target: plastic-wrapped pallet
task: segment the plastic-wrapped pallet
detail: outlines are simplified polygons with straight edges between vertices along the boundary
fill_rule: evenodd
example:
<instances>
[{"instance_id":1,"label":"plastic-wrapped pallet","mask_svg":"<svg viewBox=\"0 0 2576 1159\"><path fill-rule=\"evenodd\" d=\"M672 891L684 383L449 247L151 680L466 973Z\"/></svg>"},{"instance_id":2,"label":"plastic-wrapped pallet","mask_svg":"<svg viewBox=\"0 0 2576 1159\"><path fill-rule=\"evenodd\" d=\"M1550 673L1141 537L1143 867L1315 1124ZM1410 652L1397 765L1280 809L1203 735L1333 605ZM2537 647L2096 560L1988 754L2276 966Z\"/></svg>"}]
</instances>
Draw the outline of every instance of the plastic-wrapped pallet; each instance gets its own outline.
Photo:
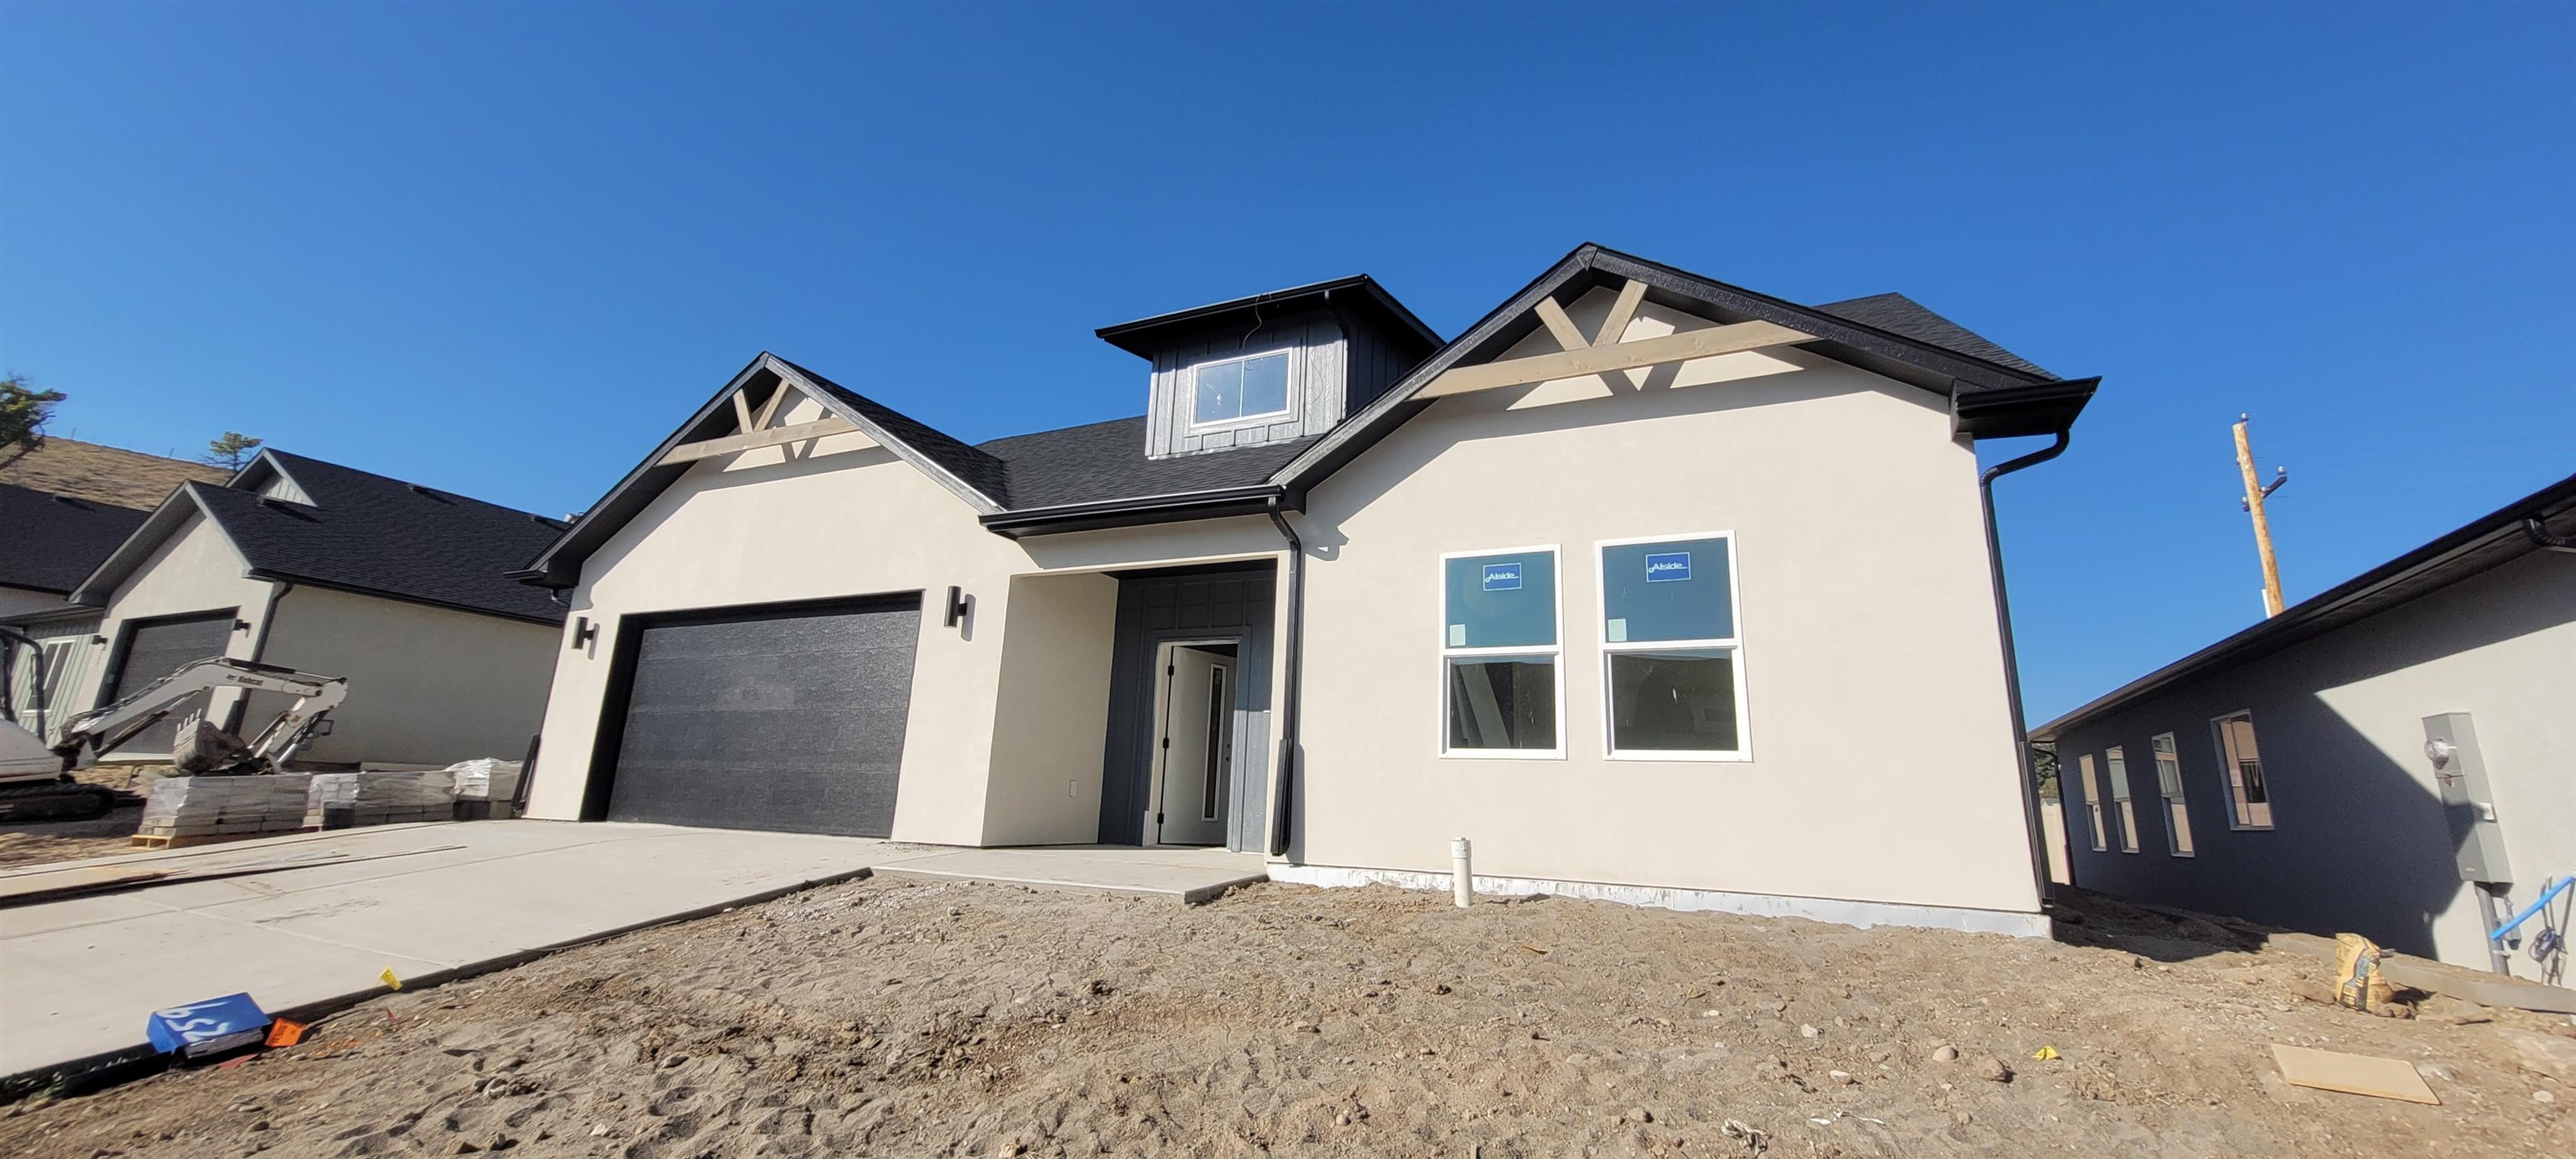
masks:
<instances>
[{"instance_id":1,"label":"plastic-wrapped pallet","mask_svg":"<svg viewBox=\"0 0 2576 1159\"><path fill-rule=\"evenodd\" d=\"M137 836L169 838L245 837L297 830L306 824L311 777L303 774L272 774L251 776L183 777L162 778L151 785Z\"/></svg>"},{"instance_id":2,"label":"plastic-wrapped pallet","mask_svg":"<svg viewBox=\"0 0 2576 1159\"><path fill-rule=\"evenodd\" d=\"M447 770L454 778L454 815L459 821L510 817L522 771L521 762L484 758L453 764Z\"/></svg>"},{"instance_id":3,"label":"plastic-wrapped pallet","mask_svg":"<svg viewBox=\"0 0 2576 1159\"><path fill-rule=\"evenodd\" d=\"M451 773L441 769L424 771L382 771L312 775L305 822L308 827L334 829L361 826L451 820L454 812L454 781Z\"/></svg>"}]
</instances>

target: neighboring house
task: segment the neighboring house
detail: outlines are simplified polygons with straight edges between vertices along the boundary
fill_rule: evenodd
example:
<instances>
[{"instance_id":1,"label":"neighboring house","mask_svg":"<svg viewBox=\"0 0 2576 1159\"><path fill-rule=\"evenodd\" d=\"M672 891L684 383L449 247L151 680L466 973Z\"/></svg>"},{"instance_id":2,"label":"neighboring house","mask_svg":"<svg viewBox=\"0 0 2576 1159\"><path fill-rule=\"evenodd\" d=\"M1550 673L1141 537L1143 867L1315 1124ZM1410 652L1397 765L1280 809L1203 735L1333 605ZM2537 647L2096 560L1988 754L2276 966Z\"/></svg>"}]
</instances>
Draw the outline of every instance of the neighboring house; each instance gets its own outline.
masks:
<instances>
[{"instance_id":1,"label":"neighboring house","mask_svg":"<svg viewBox=\"0 0 2576 1159\"><path fill-rule=\"evenodd\" d=\"M350 679L348 699L333 715L334 731L305 748L299 760L317 764L436 764L484 756L521 757L541 716L563 609L548 597L502 576L564 530L558 521L291 454L267 450L222 486L182 482L70 595L101 616L93 645L100 653L65 706L83 710L122 699L192 660L219 654ZM224 689L213 694L206 718L237 730L262 726L285 704ZM167 760L179 713L108 756L112 760Z\"/></svg>"},{"instance_id":2,"label":"neighboring house","mask_svg":"<svg viewBox=\"0 0 2576 1159\"><path fill-rule=\"evenodd\" d=\"M968 445L767 353L719 390L524 573L571 605L530 802L532 815L867 834L946 844L1205 844L1270 853L1274 878L1328 884L1445 882L1453 837L1470 837L1485 884L1678 906L2029 933L2044 931L1973 441L2065 431L2090 395L1896 295L1810 309L1587 244L1447 343L1364 276L1113 325L1099 336L1151 363L1144 416Z\"/></svg>"},{"instance_id":3,"label":"neighboring house","mask_svg":"<svg viewBox=\"0 0 2576 1159\"><path fill-rule=\"evenodd\" d=\"M2546 878L2576 872L2576 523L2576 477L2570 477L2050 722L2032 733L2058 750L2076 886L2326 934L2355 931L2393 949L2484 969L2491 965L2487 923L2507 904L2530 901Z\"/></svg>"},{"instance_id":4,"label":"neighboring house","mask_svg":"<svg viewBox=\"0 0 2576 1159\"><path fill-rule=\"evenodd\" d=\"M222 483L234 473L222 467L117 448L56 436L47 436L35 445L0 449L0 485L14 486L132 509L151 510L182 482L193 480L210 484Z\"/></svg>"},{"instance_id":5,"label":"neighboring house","mask_svg":"<svg viewBox=\"0 0 2576 1159\"><path fill-rule=\"evenodd\" d=\"M97 611L68 602L70 592L148 517L145 511L0 483L0 624L20 629L34 639L43 661L20 654L10 680L9 702L25 727L35 728L39 670L43 673L46 733L53 736L66 713L59 697L62 688L79 686L83 668L95 653L89 642L100 625Z\"/></svg>"}]
</instances>

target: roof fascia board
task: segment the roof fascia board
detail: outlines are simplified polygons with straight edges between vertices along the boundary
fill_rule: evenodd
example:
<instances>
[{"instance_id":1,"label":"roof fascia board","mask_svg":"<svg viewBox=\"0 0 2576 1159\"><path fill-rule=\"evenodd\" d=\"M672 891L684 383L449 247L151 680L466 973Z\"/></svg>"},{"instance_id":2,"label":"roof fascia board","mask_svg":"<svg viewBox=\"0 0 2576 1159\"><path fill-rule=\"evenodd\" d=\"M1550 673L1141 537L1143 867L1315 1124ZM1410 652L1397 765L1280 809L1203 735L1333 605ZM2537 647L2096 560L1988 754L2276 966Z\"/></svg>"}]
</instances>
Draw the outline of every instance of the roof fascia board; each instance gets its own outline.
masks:
<instances>
[{"instance_id":1,"label":"roof fascia board","mask_svg":"<svg viewBox=\"0 0 2576 1159\"><path fill-rule=\"evenodd\" d=\"M1429 404L1412 399L1419 389L1514 326L1545 296L1586 268L1585 260L1596 247L1588 243L1565 256L1411 371L1399 381L1272 475L1272 482L1293 487L1308 485L1349 457L1338 452L1381 426L1395 427ZM1369 437L1350 453L1355 454L1375 438ZM1389 421L1398 410L1405 413Z\"/></svg>"},{"instance_id":2,"label":"roof fascia board","mask_svg":"<svg viewBox=\"0 0 2576 1159\"><path fill-rule=\"evenodd\" d=\"M1810 333L1827 342L1904 362L1976 386L1989 387L2048 382L2048 378L1948 351L1937 346L1743 288L1705 278L1624 253L1598 249L1591 264L1606 274L1634 279L1683 298L1739 312Z\"/></svg>"},{"instance_id":3,"label":"roof fascia board","mask_svg":"<svg viewBox=\"0 0 2576 1159\"><path fill-rule=\"evenodd\" d=\"M253 568L247 573L250 578L337 591L348 594L495 618L560 627L562 617L532 616L379 589L338 580L330 580L270 569Z\"/></svg>"},{"instance_id":4,"label":"roof fascia board","mask_svg":"<svg viewBox=\"0 0 2576 1159\"><path fill-rule=\"evenodd\" d=\"M1272 483L1246 486L1127 499L1108 500L1006 512L985 517L981 521L988 530L1012 539L1038 535L1228 517L1277 509L1303 512L1304 496Z\"/></svg>"},{"instance_id":5,"label":"roof fascia board","mask_svg":"<svg viewBox=\"0 0 2576 1159\"><path fill-rule=\"evenodd\" d=\"M1442 344L1441 336L1368 274L1359 274L1191 308L1095 329L1096 337L1135 353L1125 340L1141 334L1184 328L1198 322L1210 322L1227 314L1276 303L1311 297L1319 299L1318 308L1331 307L1333 293L1344 290L1359 290L1426 346L1435 348Z\"/></svg>"},{"instance_id":6,"label":"roof fascia board","mask_svg":"<svg viewBox=\"0 0 2576 1159\"><path fill-rule=\"evenodd\" d=\"M638 511L686 472L688 465L663 465L662 460L671 450L703 433L698 429L719 412L731 416L730 397L768 368L772 358L764 352L732 377L707 403L676 427L671 434L576 519L518 575L524 583L560 589L578 586L578 560L574 561L574 573L569 576L561 575L555 565L567 548L580 548L580 559L586 559L590 550L630 519L633 513L615 514L621 507L632 506Z\"/></svg>"},{"instance_id":7,"label":"roof fascia board","mask_svg":"<svg viewBox=\"0 0 2576 1159\"><path fill-rule=\"evenodd\" d=\"M1274 474L1273 481L1296 487L1310 487L1429 403L1415 397L1424 386L1500 339L1514 339L1539 325L1529 312L1578 278L1635 279L1649 287L1648 301L1694 314L1712 308L1725 316L1717 321L1765 320L1816 335L1817 341L1801 345L1876 374L1948 397L1961 385L1990 388L2038 384L2047 378L1941 350L1926 343L1585 242L1428 359L1398 383Z\"/></svg>"},{"instance_id":8,"label":"roof fascia board","mask_svg":"<svg viewBox=\"0 0 2576 1159\"><path fill-rule=\"evenodd\" d=\"M248 572L249 560L239 545L196 489L204 484L185 479L159 506L66 597L73 603L103 609L123 583L142 568L143 564L185 524L186 517L192 512L214 527Z\"/></svg>"},{"instance_id":9,"label":"roof fascia board","mask_svg":"<svg viewBox=\"0 0 2576 1159\"><path fill-rule=\"evenodd\" d=\"M835 393L814 382L780 359L764 353L763 360L767 367L828 410L842 417L897 456L941 484L982 515L998 514L1004 510L1001 505L868 417L861 411L842 402Z\"/></svg>"},{"instance_id":10,"label":"roof fascia board","mask_svg":"<svg viewBox=\"0 0 2576 1159\"><path fill-rule=\"evenodd\" d=\"M2519 544L2519 550L2506 550L2476 571L2491 570L2535 550L2523 526L2523 520L2559 518L2576 511L2576 476L2570 476L2271 617L2124 685L2031 731L2034 739L2047 740L2121 710L2150 695L2211 672L2232 661L2249 662L2306 639L2298 633L2344 607L2428 573L2486 547ZM2404 598L2401 604L2440 590L2468 577L2460 576Z\"/></svg>"}]
</instances>

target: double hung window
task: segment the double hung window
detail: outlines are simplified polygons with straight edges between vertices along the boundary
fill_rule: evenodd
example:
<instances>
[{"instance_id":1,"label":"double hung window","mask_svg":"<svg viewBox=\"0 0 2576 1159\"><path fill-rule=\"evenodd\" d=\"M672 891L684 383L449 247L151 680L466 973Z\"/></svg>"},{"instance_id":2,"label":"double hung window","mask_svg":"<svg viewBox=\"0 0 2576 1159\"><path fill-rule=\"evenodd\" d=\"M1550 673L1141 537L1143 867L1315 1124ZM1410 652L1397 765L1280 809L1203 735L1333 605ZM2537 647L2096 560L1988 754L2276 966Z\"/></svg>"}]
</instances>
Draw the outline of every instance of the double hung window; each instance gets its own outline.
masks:
<instances>
[{"instance_id":1,"label":"double hung window","mask_svg":"<svg viewBox=\"0 0 2576 1159\"><path fill-rule=\"evenodd\" d=\"M1443 724L1443 755L1486 757L1554 757L1563 756L1561 655L1556 548L1536 548L1444 555L1442 648Z\"/></svg>"},{"instance_id":2,"label":"double hung window","mask_svg":"<svg viewBox=\"0 0 2576 1159\"><path fill-rule=\"evenodd\" d=\"M1731 536L1716 535L1605 542L1598 547L1607 749L1613 760L1739 760L1748 758L1741 645L1738 631Z\"/></svg>"}]
</instances>

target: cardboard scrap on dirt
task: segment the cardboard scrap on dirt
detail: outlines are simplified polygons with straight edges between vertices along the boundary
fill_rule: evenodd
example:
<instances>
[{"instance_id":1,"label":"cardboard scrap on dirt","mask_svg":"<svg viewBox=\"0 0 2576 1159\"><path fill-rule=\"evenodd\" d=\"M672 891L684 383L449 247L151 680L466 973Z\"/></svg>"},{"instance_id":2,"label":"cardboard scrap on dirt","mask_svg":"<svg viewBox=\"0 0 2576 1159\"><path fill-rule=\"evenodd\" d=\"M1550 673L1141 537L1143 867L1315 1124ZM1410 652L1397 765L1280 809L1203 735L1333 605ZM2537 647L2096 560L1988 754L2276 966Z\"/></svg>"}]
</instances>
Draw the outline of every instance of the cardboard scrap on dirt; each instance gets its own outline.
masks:
<instances>
[{"instance_id":1,"label":"cardboard scrap on dirt","mask_svg":"<svg viewBox=\"0 0 2576 1159\"><path fill-rule=\"evenodd\" d=\"M2297 1086L2440 1106L2440 1101L2413 1066L2400 1060L2372 1057L2272 1043L2271 1049L2284 1079Z\"/></svg>"}]
</instances>

